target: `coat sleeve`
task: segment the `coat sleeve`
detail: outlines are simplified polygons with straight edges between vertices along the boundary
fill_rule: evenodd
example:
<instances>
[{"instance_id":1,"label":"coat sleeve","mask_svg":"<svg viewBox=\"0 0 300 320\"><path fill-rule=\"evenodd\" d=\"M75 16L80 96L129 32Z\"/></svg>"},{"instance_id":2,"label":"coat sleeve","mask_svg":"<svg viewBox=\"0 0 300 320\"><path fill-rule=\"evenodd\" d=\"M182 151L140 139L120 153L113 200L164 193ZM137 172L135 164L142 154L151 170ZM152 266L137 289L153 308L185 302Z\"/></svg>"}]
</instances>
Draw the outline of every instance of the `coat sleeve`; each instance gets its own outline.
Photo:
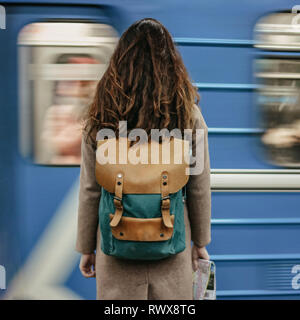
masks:
<instances>
[{"instance_id":1,"label":"coat sleeve","mask_svg":"<svg viewBox=\"0 0 300 320\"><path fill-rule=\"evenodd\" d=\"M211 195L210 172L210 162L208 140L208 129L204 119L198 106L195 105L195 120L194 129L204 129L204 153L203 162L204 160L203 170L200 174L194 175L190 175L186 190L186 199L191 229L191 239L196 246L203 247L210 243L211 239ZM192 144L193 155L195 155L196 141L193 135Z\"/></svg>"},{"instance_id":2,"label":"coat sleeve","mask_svg":"<svg viewBox=\"0 0 300 320\"><path fill-rule=\"evenodd\" d=\"M77 251L83 254L89 254L94 252L96 248L97 242L98 214L99 203L101 195L101 187L96 180L95 174L96 146L87 143L85 138L86 136L83 131L81 145L81 156L80 179L79 197L78 218L76 248Z\"/></svg>"}]
</instances>

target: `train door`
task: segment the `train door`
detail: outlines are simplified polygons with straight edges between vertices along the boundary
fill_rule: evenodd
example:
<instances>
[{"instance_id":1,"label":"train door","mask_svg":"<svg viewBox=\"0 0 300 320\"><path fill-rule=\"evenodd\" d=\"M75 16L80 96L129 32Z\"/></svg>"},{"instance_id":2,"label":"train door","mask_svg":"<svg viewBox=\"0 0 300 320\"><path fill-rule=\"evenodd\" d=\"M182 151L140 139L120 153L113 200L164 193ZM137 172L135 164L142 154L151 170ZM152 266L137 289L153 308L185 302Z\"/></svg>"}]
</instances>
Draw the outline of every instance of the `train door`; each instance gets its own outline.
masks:
<instances>
[{"instance_id":1,"label":"train door","mask_svg":"<svg viewBox=\"0 0 300 320\"><path fill-rule=\"evenodd\" d=\"M1 139L1 149L6 150L6 156L0 162L7 167L2 172L0 188L7 193L7 199L1 203L1 216L9 233L1 236L7 250L3 259L7 273L7 288L5 298L38 299L75 299L95 297L95 282L85 281L79 272L78 265L79 254L75 253L76 222L79 180L81 121L92 98L97 81L101 78L118 39L118 34L112 25L112 20L105 7L81 6L52 6L8 5L6 9L7 15L7 29L0 36L7 44L0 53L1 68L8 77L1 80L5 82L4 102L1 107L6 119L1 118L1 135L6 135L8 139ZM9 56L10 61L3 59Z\"/></svg>"}]
</instances>

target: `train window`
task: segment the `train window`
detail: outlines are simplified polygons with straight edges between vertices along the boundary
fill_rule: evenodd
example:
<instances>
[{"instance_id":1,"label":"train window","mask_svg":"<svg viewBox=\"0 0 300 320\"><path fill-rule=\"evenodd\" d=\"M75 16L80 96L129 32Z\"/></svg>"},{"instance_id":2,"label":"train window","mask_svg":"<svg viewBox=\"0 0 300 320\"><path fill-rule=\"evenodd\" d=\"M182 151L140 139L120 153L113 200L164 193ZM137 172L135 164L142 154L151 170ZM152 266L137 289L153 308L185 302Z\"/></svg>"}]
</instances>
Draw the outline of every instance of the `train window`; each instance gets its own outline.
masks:
<instances>
[{"instance_id":1,"label":"train window","mask_svg":"<svg viewBox=\"0 0 300 320\"><path fill-rule=\"evenodd\" d=\"M31 159L38 164L61 165L80 165L80 153L82 118L93 96L96 85L105 70L118 39L117 34L112 27L108 25L89 22L72 22L48 22L34 23L27 25L20 31L18 39L19 59L20 115L20 149L23 156Z\"/></svg>"},{"instance_id":2,"label":"train window","mask_svg":"<svg viewBox=\"0 0 300 320\"><path fill-rule=\"evenodd\" d=\"M287 167L300 167L300 39L300 26L294 18L298 18L295 13L280 12L269 15L260 19L255 27L255 46L259 49L258 54L254 64L255 74L258 84L257 97L257 101L261 115L262 124L264 131L262 138L262 143L268 161L276 165Z\"/></svg>"}]
</instances>

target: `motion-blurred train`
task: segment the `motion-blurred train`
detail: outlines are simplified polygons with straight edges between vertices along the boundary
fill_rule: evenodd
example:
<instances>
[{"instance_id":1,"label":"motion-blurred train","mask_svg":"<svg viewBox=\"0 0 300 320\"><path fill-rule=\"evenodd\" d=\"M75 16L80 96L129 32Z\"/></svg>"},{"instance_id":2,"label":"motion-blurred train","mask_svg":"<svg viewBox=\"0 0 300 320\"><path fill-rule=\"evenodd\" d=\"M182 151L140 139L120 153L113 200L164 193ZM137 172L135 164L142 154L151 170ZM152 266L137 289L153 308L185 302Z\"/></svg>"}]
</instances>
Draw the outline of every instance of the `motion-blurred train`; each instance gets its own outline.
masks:
<instances>
[{"instance_id":1,"label":"motion-blurred train","mask_svg":"<svg viewBox=\"0 0 300 320\"><path fill-rule=\"evenodd\" d=\"M79 254L75 252L80 154L80 119L93 94L97 81L101 78L120 35L133 22L144 17L152 17L161 21L170 31L201 97L200 105L209 129L212 193L212 241L208 248L211 258L216 263L217 299L300 299L300 82L300 6L289 0L257 1L204 1L154 0L150 1L124 0L94 0L1 1L0 14L0 234L0 297L7 299L95 299L95 282L84 279L78 269Z\"/></svg>"}]
</instances>

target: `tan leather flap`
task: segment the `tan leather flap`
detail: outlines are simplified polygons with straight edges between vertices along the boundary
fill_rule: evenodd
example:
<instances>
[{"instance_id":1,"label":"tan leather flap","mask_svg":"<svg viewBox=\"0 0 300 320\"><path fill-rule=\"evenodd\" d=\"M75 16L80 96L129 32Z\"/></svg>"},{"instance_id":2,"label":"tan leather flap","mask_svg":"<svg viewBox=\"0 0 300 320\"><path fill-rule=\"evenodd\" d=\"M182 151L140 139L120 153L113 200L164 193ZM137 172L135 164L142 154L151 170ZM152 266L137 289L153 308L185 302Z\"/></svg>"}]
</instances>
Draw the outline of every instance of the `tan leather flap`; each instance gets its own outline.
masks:
<instances>
[{"instance_id":1,"label":"tan leather flap","mask_svg":"<svg viewBox=\"0 0 300 320\"><path fill-rule=\"evenodd\" d=\"M114 191L116 176L120 173L124 176L123 194L145 194L150 193L157 194L161 192L160 185L162 172L168 172L168 185L169 193L174 193L181 189L187 182L189 178L189 166L188 162L189 156L189 141L175 138L170 140L169 144L165 143L152 142L140 144L139 147L130 147L127 138L122 138L118 139L113 138L105 140L98 140L97 145L95 171L97 182L112 194ZM143 158L145 163L132 163L130 154L137 154L137 157ZM125 163L127 158L127 163L122 164L122 158Z\"/></svg>"},{"instance_id":2,"label":"tan leather flap","mask_svg":"<svg viewBox=\"0 0 300 320\"><path fill-rule=\"evenodd\" d=\"M115 238L120 240L139 241L160 241L167 240L171 238L173 233L173 228L169 228L165 227L163 221L161 217L157 218L145 218L147 219L128 217L122 216L120 223L115 227L111 227L112 234ZM174 226L174 215L171 215L171 219ZM110 219L111 221L114 215L110 213Z\"/></svg>"}]
</instances>

